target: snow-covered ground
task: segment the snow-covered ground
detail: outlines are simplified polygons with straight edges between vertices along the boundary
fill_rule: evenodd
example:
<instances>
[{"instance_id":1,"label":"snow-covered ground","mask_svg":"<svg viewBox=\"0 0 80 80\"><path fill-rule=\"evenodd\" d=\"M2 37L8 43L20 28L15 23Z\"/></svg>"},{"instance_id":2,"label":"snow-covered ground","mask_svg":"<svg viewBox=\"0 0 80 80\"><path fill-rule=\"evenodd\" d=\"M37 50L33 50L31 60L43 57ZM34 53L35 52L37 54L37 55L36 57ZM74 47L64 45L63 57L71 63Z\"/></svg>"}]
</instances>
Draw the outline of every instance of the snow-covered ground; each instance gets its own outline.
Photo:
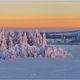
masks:
<instances>
[{"instance_id":1,"label":"snow-covered ground","mask_svg":"<svg viewBox=\"0 0 80 80\"><path fill-rule=\"evenodd\" d=\"M79 52L80 48L80 45L57 45L72 53L73 57L71 58L64 59L60 59L56 58L57 59L47 58L19 58L7 60L1 60L0 63L0 79L23 79L21 80L26 79L80 79L80 50Z\"/></svg>"}]
</instances>

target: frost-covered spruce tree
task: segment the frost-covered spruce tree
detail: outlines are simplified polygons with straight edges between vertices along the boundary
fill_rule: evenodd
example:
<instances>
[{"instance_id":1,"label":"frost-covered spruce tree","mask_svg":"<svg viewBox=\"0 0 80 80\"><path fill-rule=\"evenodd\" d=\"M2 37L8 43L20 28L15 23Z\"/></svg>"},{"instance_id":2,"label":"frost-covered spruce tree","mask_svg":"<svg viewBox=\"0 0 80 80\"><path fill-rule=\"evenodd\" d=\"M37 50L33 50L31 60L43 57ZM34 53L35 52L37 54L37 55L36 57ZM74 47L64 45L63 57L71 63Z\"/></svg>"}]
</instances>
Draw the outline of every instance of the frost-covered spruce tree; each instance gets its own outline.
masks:
<instances>
[{"instance_id":1,"label":"frost-covered spruce tree","mask_svg":"<svg viewBox=\"0 0 80 80\"><path fill-rule=\"evenodd\" d=\"M2 51L1 47L2 41L2 36L0 31L0 59L2 56Z\"/></svg>"},{"instance_id":2,"label":"frost-covered spruce tree","mask_svg":"<svg viewBox=\"0 0 80 80\"><path fill-rule=\"evenodd\" d=\"M36 30L34 33L33 41L33 45L37 46L36 45Z\"/></svg>"},{"instance_id":3,"label":"frost-covered spruce tree","mask_svg":"<svg viewBox=\"0 0 80 80\"><path fill-rule=\"evenodd\" d=\"M27 41L27 36L25 32L23 38L23 44L25 48L28 44Z\"/></svg>"},{"instance_id":4,"label":"frost-covered spruce tree","mask_svg":"<svg viewBox=\"0 0 80 80\"><path fill-rule=\"evenodd\" d=\"M16 59L16 53L14 47L12 36L10 36L9 40L10 38L9 45L9 54L10 58L14 59L15 57Z\"/></svg>"},{"instance_id":5,"label":"frost-covered spruce tree","mask_svg":"<svg viewBox=\"0 0 80 80\"><path fill-rule=\"evenodd\" d=\"M27 42L27 37L26 33L24 33L23 40L22 48L22 52L25 58L26 57L28 56L28 50L29 44Z\"/></svg>"},{"instance_id":6,"label":"frost-covered spruce tree","mask_svg":"<svg viewBox=\"0 0 80 80\"><path fill-rule=\"evenodd\" d=\"M12 38L12 40L15 46L15 37L14 32L10 32L10 36L12 36L8 38Z\"/></svg>"},{"instance_id":7,"label":"frost-covered spruce tree","mask_svg":"<svg viewBox=\"0 0 80 80\"><path fill-rule=\"evenodd\" d=\"M28 42L31 47L34 43L34 33L32 32L28 32Z\"/></svg>"},{"instance_id":8,"label":"frost-covered spruce tree","mask_svg":"<svg viewBox=\"0 0 80 80\"><path fill-rule=\"evenodd\" d=\"M1 32L0 33L0 46L1 48L1 43L2 39Z\"/></svg>"},{"instance_id":9,"label":"frost-covered spruce tree","mask_svg":"<svg viewBox=\"0 0 80 80\"><path fill-rule=\"evenodd\" d=\"M43 34L43 46L46 47L47 46L47 42L45 32Z\"/></svg>"},{"instance_id":10,"label":"frost-covered spruce tree","mask_svg":"<svg viewBox=\"0 0 80 80\"><path fill-rule=\"evenodd\" d=\"M6 59L7 57L8 51L6 41L6 33L5 32L1 32L2 39L1 50L2 54L1 52L1 57L2 59Z\"/></svg>"},{"instance_id":11,"label":"frost-covered spruce tree","mask_svg":"<svg viewBox=\"0 0 80 80\"><path fill-rule=\"evenodd\" d=\"M36 40L37 44L37 57L40 57L38 56L44 57L45 55L45 48L43 44L43 40L41 39L43 39L40 33L38 32L37 31L37 36Z\"/></svg>"},{"instance_id":12,"label":"frost-covered spruce tree","mask_svg":"<svg viewBox=\"0 0 80 80\"><path fill-rule=\"evenodd\" d=\"M42 42L42 37L38 31L37 30L37 34L36 41L37 47L40 47Z\"/></svg>"},{"instance_id":13,"label":"frost-covered spruce tree","mask_svg":"<svg viewBox=\"0 0 80 80\"><path fill-rule=\"evenodd\" d=\"M9 48L14 48L13 40L11 36L9 38Z\"/></svg>"},{"instance_id":14,"label":"frost-covered spruce tree","mask_svg":"<svg viewBox=\"0 0 80 80\"><path fill-rule=\"evenodd\" d=\"M22 45L23 41L22 43L23 39L22 32L19 32L18 37L19 35L19 44L15 44L14 46L15 54L16 52L16 57L23 57L22 54Z\"/></svg>"},{"instance_id":15,"label":"frost-covered spruce tree","mask_svg":"<svg viewBox=\"0 0 80 80\"><path fill-rule=\"evenodd\" d=\"M6 36L5 32L3 32L1 33L2 37L2 41L1 48L7 48L6 40Z\"/></svg>"},{"instance_id":16,"label":"frost-covered spruce tree","mask_svg":"<svg viewBox=\"0 0 80 80\"><path fill-rule=\"evenodd\" d=\"M19 32L19 37L20 45L22 45L23 41L23 37L22 32Z\"/></svg>"},{"instance_id":17,"label":"frost-covered spruce tree","mask_svg":"<svg viewBox=\"0 0 80 80\"><path fill-rule=\"evenodd\" d=\"M23 33L21 32L19 32L19 44L16 44L15 46L15 50L18 58L19 57L24 57L24 53L23 55L22 51L23 39Z\"/></svg>"},{"instance_id":18,"label":"frost-covered spruce tree","mask_svg":"<svg viewBox=\"0 0 80 80\"><path fill-rule=\"evenodd\" d=\"M1 44L2 40L1 31L0 33L0 54L1 52Z\"/></svg>"},{"instance_id":19,"label":"frost-covered spruce tree","mask_svg":"<svg viewBox=\"0 0 80 80\"><path fill-rule=\"evenodd\" d=\"M39 54L43 57L45 57L46 53L47 45L45 32L44 31L43 37L42 39L40 34L40 37L42 42L41 43Z\"/></svg>"},{"instance_id":20,"label":"frost-covered spruce tree","mask_svg":"<svg viewBox=\"0 0 80 80\"><path fill-rule=\"evenodd\" d=\"M30 41L28 41L29 42L29 44L27 44L27 52L29 57L33 57L35 52L35 46L36 46L36 43L34 44L34 33L31 32L29 32L29 39L28 40L30 40ZM32 42L31 42L32 41Z\"/></svg>"}]
</instances>

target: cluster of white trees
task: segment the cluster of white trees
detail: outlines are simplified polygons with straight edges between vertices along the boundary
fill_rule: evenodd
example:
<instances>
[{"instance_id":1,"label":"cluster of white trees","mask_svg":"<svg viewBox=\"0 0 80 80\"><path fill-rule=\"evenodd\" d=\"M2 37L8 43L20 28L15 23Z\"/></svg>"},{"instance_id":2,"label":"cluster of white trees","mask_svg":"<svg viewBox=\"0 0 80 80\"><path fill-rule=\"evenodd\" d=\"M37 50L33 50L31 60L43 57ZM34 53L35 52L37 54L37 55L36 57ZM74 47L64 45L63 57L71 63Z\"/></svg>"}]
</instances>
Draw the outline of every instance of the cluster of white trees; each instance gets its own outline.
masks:
<instances>
[{"instance_id":1,"label":"cluster of white trees","mask_svg":"<svg viewBox=\"0 0 80 80\"><path fill-rule=\"evenodd\" d=\"M14 32L12 33L10 33L9 37L9 41L7 45L7 36L9 35L4 32L0 32L0 59L13 59L17 57L50 57L54 58L59 57L60 58L64 58L72 56L70 53L68 53L61 48L51 47L50 48L47 44L45 32L43 33L43 37L38 31L37 29L35 32L28 32L28 35L26 35L26 32L22 33L24 32L20 32L19 31L18 36L17 38L19 42L15 44L14 45L15 41L12 40L16 37L15 36Z\"/></svg>"}]
</instances>

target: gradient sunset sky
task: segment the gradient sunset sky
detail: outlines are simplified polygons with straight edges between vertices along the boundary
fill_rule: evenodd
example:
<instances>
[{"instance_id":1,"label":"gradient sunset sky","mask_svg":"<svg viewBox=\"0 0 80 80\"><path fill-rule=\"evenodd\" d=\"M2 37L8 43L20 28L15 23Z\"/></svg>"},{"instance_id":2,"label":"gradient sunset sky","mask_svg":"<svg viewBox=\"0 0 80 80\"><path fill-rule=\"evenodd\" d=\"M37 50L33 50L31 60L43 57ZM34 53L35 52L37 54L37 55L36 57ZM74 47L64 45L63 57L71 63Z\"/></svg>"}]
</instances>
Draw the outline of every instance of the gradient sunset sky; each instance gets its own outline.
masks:
<instances>
[{"instance_id":1,"label":"gradient sunset sky","mask_svg":"<svg viewBox=\"0 0 80 80\"><path fill-rule=\"evenodd\" d=\"M35 27L41 28L39 27L44 28L48 27L51 28L79 28L80 26L80 0L0 0L0 27L20 27L24 28L22 27L26 28L24 27L29 28L37 28Z\"/></svg>"}]
</instances>

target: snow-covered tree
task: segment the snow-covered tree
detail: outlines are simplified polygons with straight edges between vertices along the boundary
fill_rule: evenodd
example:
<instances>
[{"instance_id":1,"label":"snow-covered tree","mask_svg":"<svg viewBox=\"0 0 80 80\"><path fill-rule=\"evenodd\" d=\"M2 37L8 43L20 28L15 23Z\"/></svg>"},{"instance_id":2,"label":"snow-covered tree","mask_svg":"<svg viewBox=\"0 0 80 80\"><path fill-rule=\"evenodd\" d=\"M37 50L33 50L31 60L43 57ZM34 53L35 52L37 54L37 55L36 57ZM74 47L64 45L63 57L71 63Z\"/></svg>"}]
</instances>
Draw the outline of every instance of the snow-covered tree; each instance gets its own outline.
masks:
<instances>
[{"instance_id":1,"label":"snow-covered tree","mask_svg":"<svg viewBox=\"0 0 80 80\"><path fill-rule=\"evenodd\" d=\"M40 33L38 31L37 33L36 42L38 47L40 47L42 44L42 37Z\"/></svg>"},{"instance_id":2,"label":"snow-covered tree","mask_svg":"<svg viewBox=\"0 0 80 80\"><path fill-rule=\"evenodd\" d=\"M28 52L27 49L28 51L27 47L30 45L27 43L27 37L26 33L24 33L23 40L22 48L22 52L25 58L26 57L28 56Z\"/></svg>"},{"instance_id":3,"label":"snow-covered tree","mask_svg":"<svg viewBox=\"0 0 80 80\"><path fill-rule=\"evenodd\" d=\"M5 32L0 33L2 34L2 41L1 48L7 48L6 40L6 36Z\"/></svg>"},{"instance_id":4,"label":"snow-covered tree","mask_svg":"<svg viewBox=\"0 0 80 80\"><path fill-rule=\"evenodd\" d=\"M8 56L10 56L10 58L13 58L11 59L16 58L16 53L14 47L12 36L10 36L9 46L9 50L8 48L9 52Z\"/></svg>"},{"instance_id":5,"label":"snow-covered tree","mask_svg":"<svg viewBox=\"0 0 80 80\"><path fill-rule=\"evenodd\" d=\"M19 32L19 39L21 46L23 42L23 39L22 32Z\"/></svg>"},{"instance_id":6,"label":"snow-covered tree","mask_svg":"<svg viewBox=\"0 0 80 80\"><path fill-rule=\"evenodd\" d=\"M13 40L11 36L10 36L9 40L10 39L9 43L9 47L12 48L14 48Z\"/></svg>"},{"instance_id":7,"label":"snow-covered tree","mask_svg":"<svg viewBox=\"0 0 80 80\"><path fill-rule=\"evenodd\" d=\"M46 47L47 45L46 36L44 31L43 36L43 46Z\"/></svg>"}]
</instances>

